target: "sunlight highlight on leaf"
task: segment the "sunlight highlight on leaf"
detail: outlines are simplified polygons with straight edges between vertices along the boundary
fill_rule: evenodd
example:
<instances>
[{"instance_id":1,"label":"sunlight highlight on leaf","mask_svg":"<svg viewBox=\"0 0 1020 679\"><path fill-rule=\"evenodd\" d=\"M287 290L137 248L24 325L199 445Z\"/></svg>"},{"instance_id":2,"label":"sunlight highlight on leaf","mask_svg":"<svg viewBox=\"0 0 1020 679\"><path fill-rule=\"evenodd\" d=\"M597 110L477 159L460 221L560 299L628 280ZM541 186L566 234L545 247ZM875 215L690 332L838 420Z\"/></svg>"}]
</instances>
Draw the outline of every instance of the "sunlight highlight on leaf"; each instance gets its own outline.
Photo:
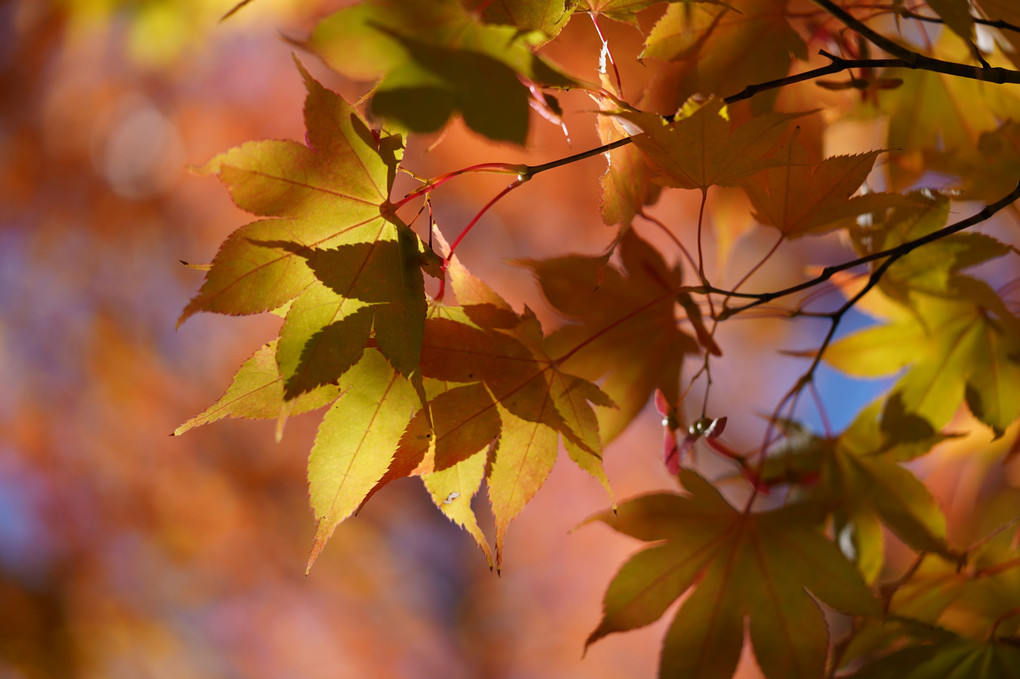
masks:
<instances>
[{"instance_id":1,"label":"sunlight highlight on leaf","mask_svg":"<svg viewBox=\"0 0 1020 679\"><path fill-rule=\"evenodd\" d=\"M306 568L308 572L337 525L353 513L387 470L403 430L418 399L411 385L396 372L378 352L371 350L366 352L359 363L345 374L338 384L344 394L325 415L309 457L308 474L310 500L317 522L314 544Z\"/></svg>"},{"instance_id":2,"label":"sunlight highlight on leaf","mask_svg":"<svg viewBox=\"0 0 1020 679\"><path fill-rule=\"evenodd\" d=\"M732 186L739 185L757 171L780 164L781 160L771 158L770 154L789 122L803 114L768 113L755 117L741 125L732 125L723 115L723 101L714 98L688 116L671 123L649 113L623 112L614 114L635 124L646 134L635 137L634 142L645 153L659 173L655 180L665 185L679 188L707 190L712 185Z\"/></svg>"}]
</instances>

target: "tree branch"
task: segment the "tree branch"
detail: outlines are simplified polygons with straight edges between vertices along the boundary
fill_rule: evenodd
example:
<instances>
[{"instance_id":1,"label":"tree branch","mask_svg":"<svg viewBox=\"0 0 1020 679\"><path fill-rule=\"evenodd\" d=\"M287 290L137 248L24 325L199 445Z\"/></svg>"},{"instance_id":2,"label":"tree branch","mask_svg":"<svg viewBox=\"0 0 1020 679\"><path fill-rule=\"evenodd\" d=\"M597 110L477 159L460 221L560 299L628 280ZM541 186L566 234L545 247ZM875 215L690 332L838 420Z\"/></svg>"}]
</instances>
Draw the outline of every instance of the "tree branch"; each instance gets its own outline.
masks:
<instances>
[{"instance_id":1,"label":"tree branch","mask_svg":"<svg viewBox=\"0 0 1020 679\"><path fill-rule=\"evenodd\" d=\"M974 66L945 61L925 56L899 44L875 31L830 0L811 0L816 4L823 8L850 28L883 50L905 62L902 66L907 68L933 71L971 79L996 83L1020 83L1020 72L999 67Z\"/></svg>"},{"instance_id":2,"label":"tree branch","mask_svg":"<svg viewBox=\"0 0 1020 679\"><path fill-rule=\"evenodd\" d=\"M817 277L796 285L777 291L765 293L742 293L713 288L705 288L705 292L755 300L740 307L725 309L720 315L719 320L724 320L744 311L779 298L808 289L828 280L835 274L879 259L888 258L875 273L882 272L892 263L922 246L941 239L987 220L997 212L1020 199L1020 182L1011 192L996 202L987 205L980 211L970 217L954 223L920 238L837 265L826 267ZM871 283L868 289L875 284Z\"/></svg>"},{"instance_id":3,"label":"tree branch","mask_svg":"<svg viewBox=\"0 0 1020 679\"><path fill-rule=\"evenodd\" d=\"M997 67L986 68L931 58L906 50L913 58L898 57L881 59L844 59L820 49L819 53L831 61L830 65L767 82L750 85L740 92L723 99L727 104L750 98L760 92L856 68L906 68L914 70L926 70L954 76L999 84L1007 83L1020 84L1020 71Z\"/></svg>"}]
</instances>

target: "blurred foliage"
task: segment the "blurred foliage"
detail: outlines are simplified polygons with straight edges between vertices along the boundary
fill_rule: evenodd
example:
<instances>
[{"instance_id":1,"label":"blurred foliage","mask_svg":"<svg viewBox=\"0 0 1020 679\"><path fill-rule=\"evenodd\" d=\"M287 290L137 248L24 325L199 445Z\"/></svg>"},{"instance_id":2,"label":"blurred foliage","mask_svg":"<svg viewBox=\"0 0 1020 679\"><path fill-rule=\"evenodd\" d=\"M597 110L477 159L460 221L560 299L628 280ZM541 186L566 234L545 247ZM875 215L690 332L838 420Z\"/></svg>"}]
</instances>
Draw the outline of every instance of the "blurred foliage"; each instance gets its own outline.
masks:
<instances>
[{"instance_id":1,"label":"blurred foliage","mask_svg":"<svg viewBox=\"0 0 1020 679\"><path fill-rule=\"evenodd\" d=\"M302 90L279 30L305 31L330 3L256 2L223 25L217 23L230 4L216 0L172 1L8 0L0 3L0 218L0 359L5 377L0 399L0 673L6 679L152 677L497 677L536 669L555 677L579 663L577 646L566 639L538 647L505 627L544 614L544 602L518 600L514 592L538 590L549 575L521 567L519 583L506 577L500 590L453 525L426 509L427 500L398 487L387 492L388 505L368 512L334 544L323 569L305 581L302 568L312 539L303 453L312 438L306 422L294 419L281 446L265 446L267 432L229 426L177 440L167 436L186 415L196 411L241 360L248 345L201 321L176 334L173 324L193 285L193 275L177 260L205 257L238 212L211 183L187 175L186 167L248 137L293 135L301 117L288 103ZM586 595L545 593L567 614L582 599L595 604L599 582ZM544 618L540 626L572 626L580 639L594 611L582 619ZM604 677L617 676L636 658L607 661ZM250 335L267 335L270 326L254 322Z\"/></svg>"},{"instance_id":2,"label":"blurred foliage","mask_svg":"<svg viewBox=\"0 0 1020 679\"><path fill-rule=\"evenodd\" d=\"M233 3L225 0L4 0L0 5L0 230L0 488L0 676L5 678L152 677L615 677L653 674L661 631L603 641L578 658L584 638L598 622L601 590L632 545L590 528L563 540L564 531L607 504L600 482L574 469L558 467L531 509L520 516L501 580L493 577L471 543L416 489L398 483L335 535L316 572L301 579L313 536L305 476L313 423L296 417L278 446L270 445L273 425L223 424L178 440L167 434L210 401L245 357L278 329L274 320L244 320L241 334L218 319L196 319L176 334L173 325L197 280L179 261L207 258L243 216L213 183L184 173L222 149L252 138L300 138L302 84L280 35L309 36L318 18L348 3L257 0L222 25L217 22ZM971 636L1004 611L1015 574L994 571L1008 561L1020 497L1015 424L993 442L987 429L960 410L946 428L960 434L912 466L944 513L954 544L972 544L1000 530L968 571L932 555L920 566L921 582L944 583L953 596L930 603L919 586L890 593L892 609ZM951 119L943 130L918 127L910 93L923 91L936 107L966 104L979 94L920 72L898 91L825 91L797 85L775 95L788 110L808 110L817 100L852 113L884 101L894 117L888 130L842 128L824 138L808 119L800 141L813 156L882 147L900 150L891 163L892 183L907 185L929 167L965 175L964 195L986 201L1002 196L1004 172L1015 171L1016 121L999 126L994 107L981 127ZM611 236L585 225L599 220L599 164L566 167L555 181L530 185L528 199L503 202L482 225L488 234L459 250L475 270L487 270L516 308L527 302L548 322L555 318L525 271L502 266L500 260L600 250ZM728 363L714 374L715 389L733 394L727 438L735 445L754 445L764 428L753 413L768 407L800 364L771 350L818 341L816 333L759 318L719 332ZM606 470L619 496L676 485L661 466L661 426L646 416L606 453ZM622 58L642 51L641 35L630 26L607 21L600 27L610 37L628 92L644 91L650 110L672 113L668 82L689 66L682 63L649 70ZM706 212L728 236L713 243L723 278L748 269L771 244L772 235L734 219L728 199L712 197ZM546 51L566 72L597 75L599 43L590 26L544 10L532 17L535 27L560 37ZM484 142L456 122L439 144L411 164L423 177L488 159L522 161L523 152ZM593 105L579 92L560 95L574 148L557 126L531 121L528 142L550 158L600 143L584 113ZM842 245L831 240L780 253L756 274L755 285L781 287ZM446 194L435 215L440 225L465 223L492 185L472 176ZM830 424L839 429L877 390L821 371L818 389L843 396ZM650 211L689 237L698 205L684 197L664 198ZM885 535L890 555L868 577L893 582L916 558L893 534ZM916 629L866 630L846 657L894 646ZM892 656L891 670L932 667L983 651L960 640L945 658ZM899 511L872 500L845 522L881 544L872 515ZM804 48L788 31L760 73L783 70ZM850 442L813 438L789 453L808 456L812 473L826 444L849 460ZM969 153L941 153L916 147L920 130L974 147ZM983 268L1016 312L1015 266ZM365 89L315 66L316 75L355 101ZM1016 243L1014 213L989 227L1005 242ZM642 222L642 234L665 251L672 240ZM981 1L987 12L1014 19L1009 2ZM738 40L747 27L736 21L717 37ZM726 64L708 62L697 76L710 81ZM626 14L650 33L656 16ZM496 22L512 3L493 3L488 11ZM939 40L934 50L952 59L953 42ZM709 475L730 468L700 459ZM611 13L627 3L588 3ZM703 5L708 22L720 6ZM745 655L741 672L757 672Z\"/></svg>"}]
</instances>

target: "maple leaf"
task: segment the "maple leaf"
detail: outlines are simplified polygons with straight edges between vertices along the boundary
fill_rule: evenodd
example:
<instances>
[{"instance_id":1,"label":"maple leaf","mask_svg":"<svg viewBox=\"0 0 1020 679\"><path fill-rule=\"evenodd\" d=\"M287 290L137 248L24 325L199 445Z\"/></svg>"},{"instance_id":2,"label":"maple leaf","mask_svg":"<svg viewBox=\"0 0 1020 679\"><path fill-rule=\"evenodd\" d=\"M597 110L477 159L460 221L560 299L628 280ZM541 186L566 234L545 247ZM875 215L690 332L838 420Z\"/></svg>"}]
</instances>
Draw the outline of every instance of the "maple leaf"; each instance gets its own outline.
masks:
<instances>
[{"instance_id":1,"label":"maple leaf","mask_svg":"<svg viewBox=\"0 0 1020 679\"><path fill-rule=\"evenodd\" d=\"M1020 626L1013 613L1020 594L1020 561L1014 531L1004 531L991 535L969 551L965 563L959 558L951 559L933 555L925 556L915 570L915 576L890 593L888 605L890 612L903 619L941 626L958 634L987 637L1016 635ZM1014 509L1009 514L1014 525L1019 517Z\"/></svg>"},{"instance_id":2,"label":"maple leaf","mask_svg":"<svg viewBox=\"0 0 1020 679\"><path fill-rule=\"evenodd\" d=\"M478 491L485 475L488 458L484 451L476 454L444 470L426 473L422 475L423 482L433 501L443 514L462 527L472 536L483 551L490 568L494 565L494 559L484 534L478 524L477 519L471 507L471 499Z\"/></svg>"},{"instance_id":3,"label":"maple leaf","mask_svg":"<svg viewBox=\"0 0 1020 679\"><path fill-rule=\"evenodd\" d=\"M287 395L291 397L335 379L357 361L373 330L376 345L403 375L409 376L416 371L420 352L426 306L419 256L422 252L419 239L401 222L386 219L374 234L376 241L325 249L295 248L295 253L305 258L317 279L291 306L281 330L277 356L281 371L287 378ZM280 249L290 249L292 244L276 243Z\"/></svg>"},{"instance_id":4,"label":"maple leaf","mask_svg":"<svg viewBox=\"0 0 1020 679\"><path fill-rule=\"evenodd\" d=\"M688 2L689 0L650 0L584 0L589 12L595 15L602 15L618 21L636 24L638 12L658 4ZM698 2L703 2L713 4L725 4L719 0L694 0Z\"/></svg>"},{"instance_id":5,"label":"maple leaf","mask_svg":"<svg viewBox=\"0 0 1020 679\"><path fill-rule=\"evenodd\" d=\"M656 544L631 557L612 580L604 599L602 620L586 641L587 646L608 634L644 626L658 619L672 603L693 588L678 610L664 642L659 677L729 678L733 673L743 645L745 618L758 664L769 679L822 676L828 644L827 628L821 610L806 591L843 613L866 615L877 613L878 607L857 571L817 529L810 513L795 505L758 514L739 513L709 483L693 471L681 469L680 480L691 495L662 494L646 495L620 505L617 515L603 512L588 521L602 521L619 532Z\"/></svg>"},{"instance_id":6,"label":"maple leaf","mask_svg":"<svg viewBox=\"0 0 1020 679\"><path fill-rule=\"evenodd\" d=\"M309 496L317 523L313 547L306 568L307 573L338 524L353 513L384 474L389 466L398 442L418 400L415 390L376 350L367 350L356 365L341 376L337 383L344 394L327 412L322 421L309 457L308 470Z\"/></svg>"},{"instance_id":7,"label":"maple leaf","mask_svg":"<svg viewBox=\"0 0 1020 679\"><path fill-rule=\"evenodd\" d=\"M745 0L738 3L687 3L670 5L648 35L642 57L653 57L669 61L681 61L688 65L688 72L677 94L681 100L697 93L716 94L723 97L737 93L747 85L781 78L787 74L793 57L803 60L807 58L806 44L788 22L787 0ZM751 103L755 111L765 112L776 95L766 94Z\"/></svg>"},{"instance_id":8,"label":"maple leaf","mask_svg":"<svg viewBox=\"0 0 1020 679\"><path fill-rule=\"evenodd\" d=\"M602 448L592 404L611 407L613 402L592 383L563 371L544 354L542 330L530 312L521 316L454 257L449 261L452 290L463 307L434 303L425 322L421 367L427 398L396 439L389 439L380 454L388 464L369 487L359 486L355 504L362 503L389 482L409 476L420 476L440 510L474 536L491 565L501 566L507 527L542 486L556 461L560 436L572 459L612 493L602 466ZM489 498L496 524L495 556L494 560L469 503L484 477L487 482Z\"/></svg>"},{"instance_id":9,"label":"maple leaf","mask_svg":"<svg viewBox=\"0 0 1020 679\"><path fill-rule=\"evenodd\" d=\"M521 32L539 31L550 39L556 36L566 25L573 13L573 2L561 0L493 0L489 2L482 2L482 19L488 23L512 25Z\"/></svg>"},{"instance_id":10,"label":"maple leaf","mask_svg":"<svg viewBox=\"0 0 1020 679\"><path fill-rule=\"evenodd\" d=\"M533 53L527 35L520 35L515 27L484 23L457 0L376 0L341 10L320 21L305 45L321 56L331 67L350 78L380 80L371 99L373 113L415 132L439 131L454 114L460 114L471 129L490 138L524 144L528 130L529 94L528 85L563 87L576 83Z\"/></svg>"},{"instance_id":11,"label":"maple leaf","mask_svg":"<svg viewBox=\"0 0 1020 679\"><path fill-rule=\"evenodd\" d=\"M789 121L803 114L766 113L755 117L741 125L733 126L723 115L723 101L713 99L685 117L669 122L658 116L644 112L626 111L613 114L637 125L644 133L634 137L633 143L644 152L658 172L657 181L666 186L706 191L712 185L735 186L757 171L780 163L768 157Z\"/></svg>"},{"instance_id":12,"label":"maple leaf","mask_svg":"<svg viewBox=\"0 0 1020 679\"><path fill-rule=\"evenodd\" d=\"M331 383L304 394L291 401L285 401L283 380L275 359L277 343L275 339L263 346L241 365L224 395L211 406L175 429L173 435L178 436L191 429L228 417L254 419L271 419L316 409L333 401L340 395L339 388Z\"/></svg>"},{"instance_id":13,"label":"maple leaf","mask_svg":"<svg viewBox=\"0 0 1020 679\"><path fill-rule=\"evenodd\" d=\"M961 275L960 271L1011 253L1011 248L990 235L974 232L962 232L945 237L914 250L891 265L879 283L883 292L902 304L910 304L910 292L920 292L941 297L972 298L977 302L985 304L998 311L1002 305L997 295L991 292L978 280ZM945 225L950 213L950 200L943 195L923 191L903 197L916 203L912 206L905 204L892 212L881 227L865 229L867 245L860 250L866 253L874 252L874 246L887 250L928 235Z\"/></svg>"},{"instance_id":14,"label":"maple leaf","mask_svg":"<svg viewBox=\"0 0 1020 679\"><path fill-rule=\"evenodd\" d=\"M758 222L776 227L787 239L823 231L825 227L833 227L838 220L891 207L904 202L898 194L869 193L851 197L863 184L881 151L873 151L861 154L829 157L816 164L809 160L807 149L795 138L774 156L783 162L777 167L762 171L757 181L751 181L744 185L755 211L753 215Z\"/></svg>"},{"instance_id":15,"label":"maple leaf","mask_svg":"<svg viewBox=\"0 0 1020 679\"><path fill-rule=\"evenodd\" d=\"M927 4L944 22L952 31L965 40L972 41L974 37L974 20L970 13L971 9L968 0L927 0Z\"/></svg>"},{"instance_id":16,"label":"maple leaf","mask_svg":"<svg viewBox=\"0 0 1020 679\"><path fill-rule=\"evenodd\" d=\"M790 437L790 444L774 453L764 479L783 470L795 469L794 481L810 476L814 483L805 498L834 514L837 531L846 530L853 542L854 558L866 581L872 582L878 577L884 562L884 538L880 524L884 524L908 545L920 552L933 552L955 559L959 555L947 545L946 521L939 506L923 484L907 469L898 464L928 452L934 445L952 436L938 433L929 423L918 415L905 411L899 393L893 393L883 402L876 402L866 407L839 437L825 439L803 433Z\"/></svg>"},{"instance_id":17,"label":"maple leaf","mask_svg":"<svg viewBox=\"0 0 1020 679\"><path fill-rule=\"evenodd\" d=\"M536 355L520 337L521 318L510 328L472 326L446 318L431 318L426 321L421 366L424 377L454 383L483 385L489 394L469 400L466 393L457 396L458 407L432 408L431 415L435 422L434 467L437 471L463 464L470 454L499 434L487 479L490 501L496 525L496 565L501 563L506 531L510 523L543 485L555 462L559 437L562 432L574 459L608 487L601 465L601 451L596 428L594 436L590 433L595 417L586 399L607 403L596 387L578 378L559 373L545 356ZM463 311L474 320L485 318L484 311L468 306ZM439 397L429 403L435 405Z\"/></svg>"},{"instance_id":18,"label":"maple leaf","mask_svg":"<svg viewBox=\"0 0 1020 679\"><path fill-rule=\"evenodd\" d=\"M655 389L660 389L671 403L679 402L679 376L684 356L699 352L696 341L678 328L674 310L677 295L682 291L679 267L669 268L658 253L631 229L621 237L620 254L626 274L610 266L600 257L571 256L545 260L523 260L518 262L534 271L545 297L556 310L575 322L552 333L546 342L546 350L563 369L591 381L608 374L602 388L619 409L599 411L599 427L605 441L609 441L619 434L644 406Z\"/></svg>"},{"instance_id":19,"label":"maple leaf","mask_svg":"<svg viewBox=\"0 0 1020 679\"><path fill-rule=\"evenodd\" d=\"M949 299L912 292L913 309L903 308L891 312L888 323L859 331L833 344L823 354L826 362L848 374L861 377L875 377L893 374L909 367L892 389L900 395L904 409L926 419L936 430L946 425L964 398L975 416L990 427L998 438L1020 413L1020 322L1003 307L991 308L967 295ZM969 278L983 300L998 298L986 285Z\"/></svg>"},{"instance_id":20,"label":"maple leaf","mask_svg":"<svg viewBox=\"0 0 1020 679\"><path fill-rule=\"evenodd\" d=\"M658 200L662 187L653 182L655 173L645 158L645 153L632 144L611 150L608 155L608 166L601 179L601 214L604 222L608 225L620 224L625 228L629 226L645 205L652 205ZM630 136L612 116L606 115L598 119L598 132L603 143L608 143Z\"/></svg>"},{"instance_id":21,"label":"maple leaf","mask_svg":"<svg viewBox=\"0 0 1020 679\"><path fill-rule=\"evenodd\" d=\"M990 203L1009 193L1016 185L1016 178L1020 176L1020 121L1006 120L994 131L982 133L977 146L980 158L962 158L958 156L942 156L931 159L931 166L943 172L960 177L960 198L980 200Z\"/></svg>"},{"instance_id":22,"label":"maple leaf","mask_svg":"<svg viewBox=\"0 0 1020 679\"><path fill-rule=\"evenodd\" d=\"M1011 0L977 0L976 4L981 8L985 16L994 21L1001 21L1014 26L1020 26L1020 8ZM1020 66L1020 35L1015 31L1003 30L1000 34L1002 40L1007 41L1013 48L1002 50L1015 66Z\"/></svg>"},{"instance_id":23,"label":"maple leaf","mask_svg":"<svg viewBox=\"0 0 1020 679\"><path fill-rule=\"evenodd\" d=\"M376 143L365 121L341 97L323 88L298 64L308 91L305 106L305 123L308 130L308 146L291 141L251 141L217 156L197 171L216 174L239 207L257 215L277 218L255 222L235 231L220 248L198 294L186 307L178 323L200 310L231 314L252 314L274 309L294 298L314 280L314 273L294 254L263 245L267 242L288 242L299 246L320 247L363 242L363 234L377 228L386 220L379 209L385 204L399 158L400 138L388 137Z\"/></svg>"},{"instance_id":24,"label":"maple leaf","mask_svg":"<svg viewBox=\"0 0 1020 679\"><path fill-rule=\"evenodd\" d=\"M982 134L996 130L1004 120L1015 119L1019 100L1013 88L999 88L989 83L932 72L897 69L895 75L904 82L896 89L879 91L878 100L882 110L890 116L887 147L890 151L889 176L891 190L901 190L915 183L925 170L926 162L933 158L940 158L946 163L963 161L970 165L983 163L977 144ZM934 46L933 56L950 61L967 61L969 50L958 38L947 32L942 35ZM981 106L973 106L974 101L981 101Z\"/></svg>"},{"instance_id":25,"label":"maple leaf","mask_svg":"<svg viewBox=\"0 0 1020 679\"><path fill-rule=\"evenodd\" d=\"M994 677L1010 677L1011 673L1002 673L1002 668L1016 669L1016 656L1005 650L1017 651L1015 642L1020 625L1015 617L1015 602L1020 599L1020 565L1013 530L993 534L980 541L968 552L966 561L923 555L915 566L911 577L886 591L888 615L884 620L865 620L860 632L846 649L845 661L873 656L877 651L907 645L902 651L896 651L865 666L855 677L891 677L894 670L900 673L894 676L934 677L951 676L987 676L974 673L980 665ZM1016 511L1010 511L1011 523L1015 523ZM955 666L958 673L950 674L947 670Z\"/></svg>"},{"instance_id":26,"label":"maple leaf","mask_svg":"<svg viewBox=\"0 0 1020 679\"><path fill-rule=\"evenodd\" d=\"M891 298L900 304L884 305L879 313L888 323L859 331L832 344L824 354L825 361L849 374L871 377L889 375L911 366L894 387L905 409L925 419L938 429L946 424L964 398L973 413L999 436L1020 413L1020 322L987 283L963 274L959 271L1009 253L1010 248L990 236L977 233L957 233L917 248L889 267L875 295ZM897 208L883 225L856 241L866 252L887 249L923 237L942 227L949 213L949 200L943 196L929 196L923 208ZM857 360L866 353L868 361Z\"/></svg>"},{"instance_id":27,"label":"maple leaf","mask_svg":"<svg viewBox=\"0 0 1020 679\"><path fill-rule=\"evenodd\" d=\"M181 321L199 310L242 315L270 310L292 301L284 322L276 354L288 400L333 381L357 362L373 331L377 345L404 376L410 375L417 367L425 305L421 266L429 258L421 242L395 214L387 198L399 158L399 137L375 138L362 118L344 99L319 85L299 64L308 92L305 107L308 146L288 141L252 141L214 158L201 171L216 172L240 208L273 218L244 226L229 237L216 256L199 293L184 310Z\"/></svg>"},{"instance_id":28,"label":"maple leaf","mask_svg":"<svg viewBox=\"0 0 1020 679\"><path fill-rule=\"evenodd\" d=\"M962 638L951 635L941 635L937 643L909 646L866 666L852 675L847 675L848 679L1011 679L1020 665L1020 650L1014 645L1000 642Z\"/></svg>"}]
</instances>

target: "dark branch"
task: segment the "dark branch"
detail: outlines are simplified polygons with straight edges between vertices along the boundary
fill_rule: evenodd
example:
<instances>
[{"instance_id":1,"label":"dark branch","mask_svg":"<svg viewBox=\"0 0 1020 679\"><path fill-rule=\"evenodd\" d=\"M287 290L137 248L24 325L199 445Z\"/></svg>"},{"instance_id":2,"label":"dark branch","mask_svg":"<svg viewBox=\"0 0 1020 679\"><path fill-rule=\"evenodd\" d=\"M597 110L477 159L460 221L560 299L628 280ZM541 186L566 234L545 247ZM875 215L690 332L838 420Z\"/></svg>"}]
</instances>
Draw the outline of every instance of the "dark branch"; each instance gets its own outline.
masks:
<instances>
[{"instance_id":1,"label":"dark branch","mask_svg":"<svg viewBox=\"0 0 1020 679\"><path fill-rule=\"evenodd\" d=\"M740 92L725 98L727 104L749 98L763 91L817 78L855 68L904 68L916 70L926 70L955 76L1000 84L1007 83L1020 84L1020 71L996 67L986 68L931 58L906 50L913 56L909 58L899 57L880 59L846 59L832 55L823 50L818 53L832 61L826 66L767 82L750 85Z\"/></svg>"},{"instance_id":2,"label":"dark branch","mask_svg":"<svg viewBox=\"0 0 1020 679\"><path fill-rule=\"evenodd\" d=\"M812 0L817 4L873 44L905 62L903 66L907 68L933 71L961 77L996 83L1020 83L1020 72L999 67L975 66L940 60L922 55L878 33L830 0Z\"/></svg>"},{"instance_id":3,"label":"dark branch","mask_svg":"<svg viewBox=\"0 0 1020 679\"><path fill-rule=\"evenodd\" d=\"M971 227L988 219L997 212L1020 199L1020 182L1012 191L1001 199L985 206L982 210L970 217L946 226L923 237L837 265L826 267L817 277L796 285L777 291L765 293L741 293L714 288L705 288L705 292L754 300L742 306L726 309L720 314L719 320L724 320L734 315L769 302L813 287L828 280L837 273L877 260L887 258L873 274L885 271L892 263L920 247ZM866 289L873 287L874 283L870 283Z\"/></svg>"}]
</instances>

